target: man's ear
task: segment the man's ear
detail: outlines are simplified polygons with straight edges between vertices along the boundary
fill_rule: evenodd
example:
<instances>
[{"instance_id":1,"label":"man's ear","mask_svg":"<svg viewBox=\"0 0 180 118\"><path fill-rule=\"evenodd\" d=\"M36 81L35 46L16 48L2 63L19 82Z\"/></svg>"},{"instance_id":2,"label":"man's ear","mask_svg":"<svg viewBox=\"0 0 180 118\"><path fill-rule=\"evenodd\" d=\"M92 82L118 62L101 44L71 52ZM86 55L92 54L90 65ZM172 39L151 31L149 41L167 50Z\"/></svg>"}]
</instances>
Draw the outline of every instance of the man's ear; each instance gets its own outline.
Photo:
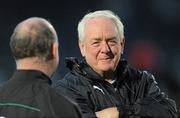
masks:
<instances>
[{"instance_id":1,"label":"man's ear","mask_svg":"<svg viewBox=\"0 0 180 118\"><path fill-rule=\"evenodd\" d=\"M81 53L82 56L85 57L85 45L83 41L79 41L79 46Z\"/></svg>"},{"instance_id":2,"label":"man's ear","mask_svg":"<svg viewBox=\"0 0 180 118\"><path fill-rule=\"evenodd\" d=\"M120 42L121 48L121 53L122 55L124 51L125 39L124 37Z\"/></svg>"},{"instance_id":3,"label":"man's ear","mask_svg":"<svg viewBox=\"0 0 180 118\"><path fill-rule=\"evenodd\" d=\"M58 43L53 43L51 47L51 57L52 59L56 58L58 51Z\"/></svg>"}]
</instances>

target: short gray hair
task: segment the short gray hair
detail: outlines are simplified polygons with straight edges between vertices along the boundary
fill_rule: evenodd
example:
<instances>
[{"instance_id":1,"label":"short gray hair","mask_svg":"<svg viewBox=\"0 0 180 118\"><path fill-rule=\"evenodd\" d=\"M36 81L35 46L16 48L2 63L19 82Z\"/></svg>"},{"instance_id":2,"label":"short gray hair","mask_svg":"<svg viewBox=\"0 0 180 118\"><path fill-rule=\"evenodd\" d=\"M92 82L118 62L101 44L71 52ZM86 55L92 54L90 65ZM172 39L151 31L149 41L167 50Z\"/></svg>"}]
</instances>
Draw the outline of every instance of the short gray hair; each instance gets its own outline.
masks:
<instances>
[{"instance_id":1,"label":"short gray hair","mask_svg":"<svg viewBox=\"0 0 180 118\"><path fill-rule=\"evenodd\" d=\"M85 15L80 21L78 25L78 30L77 28L78 32L78 36L79 40L80 41L84 40L85 32L85 25L87 20L98 17L102 17L100 16L111 19L115 24L117 28L118 32L118 37L119 35L120 39L123 39L124 37L124 28L123 24L118 16L113 13L112 11L108 10L101 10L99 11L91 12Z\"/></svg>"}]
</instances>

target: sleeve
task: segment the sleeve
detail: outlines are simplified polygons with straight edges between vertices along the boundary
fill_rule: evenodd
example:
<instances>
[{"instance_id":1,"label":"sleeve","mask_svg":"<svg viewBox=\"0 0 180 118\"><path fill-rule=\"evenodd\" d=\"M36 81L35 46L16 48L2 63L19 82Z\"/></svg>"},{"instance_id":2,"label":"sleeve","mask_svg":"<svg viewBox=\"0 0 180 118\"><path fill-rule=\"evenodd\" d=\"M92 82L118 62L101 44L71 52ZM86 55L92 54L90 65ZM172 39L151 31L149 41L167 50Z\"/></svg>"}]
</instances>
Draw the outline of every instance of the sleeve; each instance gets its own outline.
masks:
<instances>
[{"instance_id":1,"label":"sleeve","mask_svg":"<svg viewBox=\"0 0 180 118\"><path fill-rule=\"evenodd\" d=\"M132 104L131 110L133 114L132 116L148 117L153 118L177 118L177 111L175 102L172 99L168 98L168 97L165 93L161 92L161 91L157 84L153 75L145 71L142 74L142 80L141 84L145 84L146 87L143 89L147 89L145 91L145 97L137 99L137 100L133 106Z\"/></svg>"},{"instance_id":2,"label":"sleeve","mask_svg":"<svg viewBox=\"0 0 180 118\"><path fill-rule=\"evenodd\" d=\"M87 91L85 87L74 84L73 84L69 81L65 79L59 81L58 82L55 86L55 89L60 93L61 93L69 98L79 105L80 108L84 118L96 118L95 112L93 110L92 105L89 100L85 94L86 94L88 93L84 93Z\"/></svg>"}]
</instances>

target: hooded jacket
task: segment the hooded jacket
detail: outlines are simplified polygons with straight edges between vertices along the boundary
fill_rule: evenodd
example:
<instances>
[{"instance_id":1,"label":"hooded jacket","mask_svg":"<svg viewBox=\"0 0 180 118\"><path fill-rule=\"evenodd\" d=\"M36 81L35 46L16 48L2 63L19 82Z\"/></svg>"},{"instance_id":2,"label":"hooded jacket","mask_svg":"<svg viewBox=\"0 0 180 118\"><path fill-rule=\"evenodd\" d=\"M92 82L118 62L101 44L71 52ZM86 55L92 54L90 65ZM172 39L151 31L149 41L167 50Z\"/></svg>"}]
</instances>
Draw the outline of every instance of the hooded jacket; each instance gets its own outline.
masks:
<instances>
[{"instance_id":1,"label":"hooded jacket","mask_svg":"<svg viewBox=\"0 0 180 118\"><path fill-rule=\"evenodd\" d=\"M125 60L120 61L117 67L115 77L115 82L111 84L106 81L91 68L84 60L79 63L76 58L67 58L66 61L67 66L70 70L70 72L66 74L64 78L58 81L55 87L61 91L67 96L71 98L78 103L83 113L84 117L88 117L91 118L96 117L95 112L100 111L106 108L113 107L117 107L120 114L120 118L144 118L142 117L149 118L177 118L176 112L177 114L176 105L173 100L169 99L167 95L161 91L156 82L154 76L146 71L141 71L134 69L129 66Z\"/></svg>"}]
</instances>

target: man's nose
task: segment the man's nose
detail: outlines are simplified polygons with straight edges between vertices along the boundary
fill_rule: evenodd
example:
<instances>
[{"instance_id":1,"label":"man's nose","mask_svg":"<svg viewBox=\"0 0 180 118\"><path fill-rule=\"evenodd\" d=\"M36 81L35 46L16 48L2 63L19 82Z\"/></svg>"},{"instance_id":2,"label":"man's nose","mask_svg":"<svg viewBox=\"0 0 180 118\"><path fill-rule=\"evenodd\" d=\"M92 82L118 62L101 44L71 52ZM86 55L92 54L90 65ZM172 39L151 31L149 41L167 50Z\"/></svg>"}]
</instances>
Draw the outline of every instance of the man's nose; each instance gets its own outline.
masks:
<instances>
[{"instance_id":1,"label":"man's nose","mask_svg":"<svg viewBox=\"0 0 180 118\"><path fill-rule=\"evenodd\" d=\"M107 42L104 42L102 43L101 52L106 53L110 51L110 48Z\"/></svg>"}]
</instances>

